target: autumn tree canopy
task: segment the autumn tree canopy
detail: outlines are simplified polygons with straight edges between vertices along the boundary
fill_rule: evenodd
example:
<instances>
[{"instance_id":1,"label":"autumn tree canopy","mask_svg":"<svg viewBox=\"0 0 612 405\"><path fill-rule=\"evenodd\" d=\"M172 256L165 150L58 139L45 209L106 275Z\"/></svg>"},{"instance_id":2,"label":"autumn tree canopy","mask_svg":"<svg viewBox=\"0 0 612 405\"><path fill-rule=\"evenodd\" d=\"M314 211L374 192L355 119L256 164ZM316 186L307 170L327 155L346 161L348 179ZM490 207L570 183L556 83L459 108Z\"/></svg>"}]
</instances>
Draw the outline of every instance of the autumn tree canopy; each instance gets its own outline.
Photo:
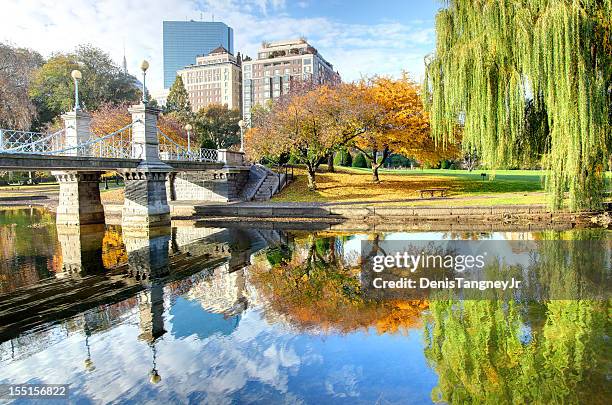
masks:
<instances>
[{"instance_id":1,"label":"autumn tree canopy","mask_svg":"<svg viewBox=\"0 0 612 405\"><path fill-rule=\"evenodd\" d=\"M245 143L248 155L255 161L265 157L273 160L285 154L291 154L302 164L306 166L308 174L308 185L310 190L316 190L315 173L320 164L336 149L369 130L376 122L377 106L368 103L356 93L363 92L357 85L349 84L312 86L308 83L295 87L290 94L283 96L266 108L259 109L252 129L247 132Z\"/></svg>"},{"instance_id":2,"label":"autumn tree canopy","mask_svg":"<svg viewBox=\"0 0 612 405\"><path fill-rule=\"evenodd\" d=\"M315 174L317 167L331 154L347 145L361 150L371 159L374 180L378 182L378 169L392 152L405 154L421 159L437 159L455 154L457 148L450 145L438 147L429 136L428 115L424 112L417 85L405 76L401 79L375 78L357 83L315 86L304 86L276 100L269 106L258 109L252 128L247 134L245 143L250 157L257 160L263 157L273 158L292 153L298 162L306 165L309 177L309 189L316 189Z\"/></svg>"},{"instance_id":3,"label":"autumn tree canopy","mask_svg":"<svg viewBox=\"0 0 612 405\"><path fill-rule=\"evenodd\" d=\"M32 101L29 96L29 88L33 72L43 64L43 59L41 55L36 52L26 49L14 47L0 43L0 127L26 130L30 129L31 124L36 116L36 109Z\"/></svg>"},{"instance_id":4,"label":"autumn tree canopy","mask_svg":"<svg viewBox=\"0 0 612 405\"><path fill-rule=\"evenodd\" d=\"M359 96L370 98L369 104L378 106L377 125L357 138L354 143L355 147L363 152L371 162L373 181L379 182L378 170L392 153L402 154L426 162L436 162L444 158L450 158L458 156L458 147L453 143L437 145L430 135L429 116L424 110L420 95L420 87L405 74L402 78L397 80L385 77L375 77L359 84L363 91Z\"/></svg>"}]
</instances>

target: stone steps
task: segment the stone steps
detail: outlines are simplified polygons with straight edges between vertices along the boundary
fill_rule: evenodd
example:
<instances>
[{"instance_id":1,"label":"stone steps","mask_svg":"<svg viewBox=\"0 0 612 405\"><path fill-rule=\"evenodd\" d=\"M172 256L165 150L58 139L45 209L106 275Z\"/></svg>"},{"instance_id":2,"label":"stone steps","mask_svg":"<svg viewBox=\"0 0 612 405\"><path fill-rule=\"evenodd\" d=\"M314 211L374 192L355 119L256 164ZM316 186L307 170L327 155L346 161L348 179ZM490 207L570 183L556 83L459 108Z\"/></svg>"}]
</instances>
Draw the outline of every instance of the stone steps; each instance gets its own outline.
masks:
<instances>
[{"instance_id":1,"label":"stone steps","mask_svg":"<svg viewBox=\"0 0 612 405\"><path fill-rule=\"evenodd\" d=\"M254 201L265 201L270 199L273 194L277 191L278 179L275 173L268 173L266 177L258 189L254 196Z\"/></svg>"},{"instance_id":2,"label":"stone steps","mask_svg":"<svg viewBox=\"0 0 612 405\"><path fill-rule=\"evenodd\" d=\"M241 198L244 200L249 201L253 199L256 193L260 186L262 179L266 177L268 173L267 169L260 165L256 164L251 166L248 180L241 193Z\"/></svg>"}]
</instances>

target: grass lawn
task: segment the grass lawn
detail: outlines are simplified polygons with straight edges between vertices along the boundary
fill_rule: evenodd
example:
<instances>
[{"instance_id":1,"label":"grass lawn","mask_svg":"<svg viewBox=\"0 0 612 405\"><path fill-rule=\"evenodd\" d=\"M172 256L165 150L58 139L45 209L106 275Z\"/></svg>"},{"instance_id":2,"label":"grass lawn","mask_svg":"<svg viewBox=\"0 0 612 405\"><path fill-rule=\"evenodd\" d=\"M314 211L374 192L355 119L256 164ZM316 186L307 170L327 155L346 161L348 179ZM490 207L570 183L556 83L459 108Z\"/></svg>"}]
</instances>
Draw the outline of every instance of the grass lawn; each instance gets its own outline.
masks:
<instances>
[{"instance_id":1,"label":"grass lawn","mask_svg":"<svg viewBox=\"0 0 612 405\"><path fill-rule=\"evenodd\" d=\"M546 197L543 191L542 171L516 170L496 171L494 178L489 171L442 170L438 169L396 170L381 170L379 174L381 182L377 184L371 183L371 171L367 169L347 168L336 168L337 173L317 173L316 177L318 189L314 192L307 192L307 179L304 169L296 169L296 180L272 200L279 202L333 202L344 203L362 201L370 205L382 204L405 205L490 205L522 204L537 204L546 202ZM449 198L421 199L418 190L433 187L449 187ZM487 178L483 180L480 173L488 173Z\"/></svg>"}]
</instances>

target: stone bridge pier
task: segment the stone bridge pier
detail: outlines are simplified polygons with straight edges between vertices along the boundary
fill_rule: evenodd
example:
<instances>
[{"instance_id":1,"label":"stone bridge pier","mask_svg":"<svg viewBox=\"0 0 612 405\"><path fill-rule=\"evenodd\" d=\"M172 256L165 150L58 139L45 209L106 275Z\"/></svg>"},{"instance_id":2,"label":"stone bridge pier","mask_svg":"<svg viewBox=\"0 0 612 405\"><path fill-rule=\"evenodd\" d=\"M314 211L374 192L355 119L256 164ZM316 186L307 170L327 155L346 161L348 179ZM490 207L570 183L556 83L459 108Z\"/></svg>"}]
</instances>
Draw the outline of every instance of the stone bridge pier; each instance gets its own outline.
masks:
<instances>
[{"instance_id":1,"label":"stone bridge pier","mask_svg":"<svg viewBox=\"0 0 612 405\"><path fill-rule=\"evenodd\" d=\"M144 104L134 105L129 110L133 117L132 134L132 158L139 158L141 162L136 169L123 170L122 174L125 180L125 191L124 204L122 212L122 226L127 227L145 227L166 226L170 224L170 209L166 192L166 179L172 168L160 160L158 151L157 122L159 111Z\"/></svg>"},{"instance_id":2,"label":"stone bridge pier","mask_svg":"<svg viewBox=\"0 0 612 405\"><path fill-rule=\"evenodd\" d=\"M102 172L92 171L65 171L57 172L53 172L60 186L59 197L59 203L57 208L56 219L58 225L78 225L101 224L105 223L104 210L100 198L99 182ZM75 146L87 142L91 136L90 127L91 115L82 111L72 111L63 115L65 130L65 148L75 148L67 150L67 154L74 156L86 156L88 152L85 147L78 148Z\"/></svg>"}]
</instances>

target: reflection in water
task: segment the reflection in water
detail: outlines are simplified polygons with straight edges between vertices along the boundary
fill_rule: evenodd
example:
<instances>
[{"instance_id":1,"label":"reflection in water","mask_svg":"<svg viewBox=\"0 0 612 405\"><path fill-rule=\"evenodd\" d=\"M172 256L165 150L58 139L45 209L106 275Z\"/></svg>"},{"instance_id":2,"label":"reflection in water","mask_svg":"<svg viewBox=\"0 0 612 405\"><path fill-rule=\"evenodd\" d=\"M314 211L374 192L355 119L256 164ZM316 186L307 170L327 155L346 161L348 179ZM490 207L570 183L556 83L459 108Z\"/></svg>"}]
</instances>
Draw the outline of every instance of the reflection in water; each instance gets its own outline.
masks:
<instances>
[{"instance_id":1,"label":"reflection in water","mask_svg":"<svg viewBox=\"0 0 612 405\"><path fill-rule=\"evenodd\" d=\"M603 403L609 396L609 303L605 301L550 301L535 303L517 301L373 300L361 294L358 254L361 239L460 238L467 235L420 234L343 235L330 233L281 233L269 230L209 228L185 226L143 234L128 233L115 226L41 232L39 247L4 250L2 275L19 274L29 261L20 259L45 246L44 263L61 263L27 283L10 279L0 299L0 382L70 383L72 401L140 403L149 401L188 403L269 402L423 403L435 401L454 403ZM579 274L576 265L583 258L579 251L562 254L541 244L538 267L545 270L562 266L565 277L550 284L566 292ZM4 217L0 235L16 232L34 241L28 221L39 221L43 214L12 214L19 226ZM609 238L609 234L537 234L512 235L515 239L534 240L557 238ZM478 234L479 238L504 238L502 234ZM610 259L602 253L596 266ZM541 271L544 276L558 273Z\"/></svg>"},{"instance_id":2,"label":"reflection in water","mask_svg":"<svg viewBox=\"0 0 612 405\"><path fill-rule=\"evenodd\" d=\"M61 270L61 255L58 248L58 243L55 231L54 216L48 211L33 208L31 209L20 209L0 210L0 295L13 291L17 288L35 283Z\"/></svg>"},{"instance_id":3,"label":"reflection in water","mask_svg":"<svg viewBox=\"0 0 612 405\"><path fill-rule=\"evenodd\" d=\"M104 271L104 267L102 257L102 246L105 233L104 225L98 223L98 225L70 226L57 226L57 237L60 243L61 248L62 266L62 272L56 274L57 276L68 277L76 277L89 275Z\"/></svg>"},{"instance_id":4,"label":"reflection in water","mask_svg":"<svg viewBox=\"0 0 612 405\"><path fill-rule=\"evenodd\" d=\"M425 353L439 377L438 385L431 394L435 401L454 403L605 403L609 397L609 344L606 337L609 324L607 303L588 301L551 301L545 304L521 305L513 302L485 301L433 301L430 307L431 313L427 322L427 345ZM528 330L528 338L523 335Z\"/></svg>"}]
</instances>

